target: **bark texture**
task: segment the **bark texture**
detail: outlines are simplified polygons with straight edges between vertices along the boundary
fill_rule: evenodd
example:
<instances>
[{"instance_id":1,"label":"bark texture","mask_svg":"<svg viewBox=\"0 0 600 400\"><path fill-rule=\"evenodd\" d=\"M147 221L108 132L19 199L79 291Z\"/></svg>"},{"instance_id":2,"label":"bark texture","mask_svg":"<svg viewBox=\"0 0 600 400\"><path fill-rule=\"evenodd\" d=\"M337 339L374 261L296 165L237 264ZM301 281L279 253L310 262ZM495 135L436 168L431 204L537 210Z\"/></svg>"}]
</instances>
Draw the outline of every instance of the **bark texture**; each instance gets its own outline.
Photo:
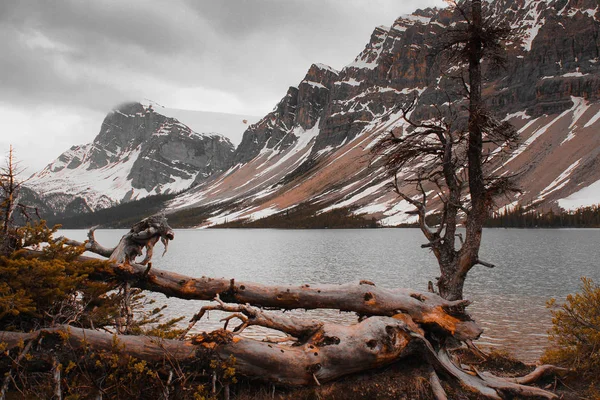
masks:
<instances>
[{"instance_id":1,"label":"bark texture","mask_svg":"<svg viewBox=\"0 0 600 400\"><path fill-rule=\"evenodd\" d=\"M388 289L375 286L372 282L365 281L336 285L268 285L231 279L203 277L195 278L168 271L147 267L137 264L126 265L110 263L98 270L90 277L102 280L119 279L129 281L135 287L184 299L211 300L218 296L223 302L246 304L263 307L283 309L337 309L341 311L349 311L368 316L378 315L391 316L401 313L408 314L415 322L430 326L434 329L461 340L475 340L483 330L465 314L465 307L471 303L467 300L449 301L433 293L404 289Z\"/></svg>"},{"instance_id":2,"label":"bark texture","mask_svg":"<svg viewBox=\"0 0 600 400\"><path fill-rule=\"evenodd\" d=\"M83 349L110 352L122 352L147 362L192 363L200 367L215 359L222 360L235 359L235 371L240 375L285 385L317 385L353 373L369 370L401 361L409 355L419 354L432 365L430 379L434 384L436 398L444 398L445 393L439 379L438 374L485 398L500 399L516 394L523 396L553 399L558 396L541 389L522 385L520 381L529 381L549 371L548 367L524 377L507 380L490 375L468 373L455 363L443 348L436 349L425 336L426 332L405 315L390 317L370 317L354 325L346 326L315 321L295 321L284 315L264 312L248 305L233 306L218 302L212 309L235 312L232 316L241 320L240 328L233 332L223 329L198 335L186 340L170 340L140 336L119 335L64 325L28 333L0 332L0 340L6 351L23 347L35 357L38 369L40 360L54 367L57 361L64 364L77 359L76 350ZM289 335L290 345L246 338L238 335L244 326L257 325L279 330Z\"/></svg>"}]
</instances>

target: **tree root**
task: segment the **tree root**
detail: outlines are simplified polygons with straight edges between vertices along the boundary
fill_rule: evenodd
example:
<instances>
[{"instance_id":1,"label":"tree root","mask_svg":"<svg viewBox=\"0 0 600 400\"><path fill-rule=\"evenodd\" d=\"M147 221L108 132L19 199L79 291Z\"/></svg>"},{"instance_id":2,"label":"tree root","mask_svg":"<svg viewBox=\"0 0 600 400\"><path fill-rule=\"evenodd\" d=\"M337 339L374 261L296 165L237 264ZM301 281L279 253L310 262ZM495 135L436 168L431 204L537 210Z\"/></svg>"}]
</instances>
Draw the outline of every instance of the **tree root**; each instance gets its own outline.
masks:
<instances>
[{"instance_id":1,"label":"tree root","mask_svg":"<svg viewBox=\"0 0 600 400\"><path fill-rule=\"evenodd\" d=\"M499 400L503 398L502 394L507 394L518 395L528 397L536 397L550 399L555 399L559 397L554 394L536 387L526 386L520 382L524 383L527 379L517 378L511 378L507 379L494 376L490 374L481 374L475 369L473 374L466 371L454 363L446 349L442 347L436 350L430 342L423 337L419 337L428 351L430 361L438 372L450 377L458 382L464 387L472 392L477 393L487 398ZM551 372L549 368L546 372Z\"/></svg>"},{"instance_id":2,"label":"tree root","mask_svg":"<svg viewBox=\"0 0 600 400\"><path fill-rule=\"evenodd\" d=\"M434 368L430 368L430 373L429 380L432 392L436 400L448 400L447 394L442 386L441 382Z\"/></svg>"},{"instance_id":3,"label":"tree root","mask_svg":"<svg viewBox=\"0 0 600 400\"><path fill-rule=\"evenodd\" d=\"M546 364L535 367L534 371L522 377L512 378L502 378L512 382L523 385L527 385L532 384L537 382L541 379L548 376L564 375L565 373L569 372L569 369ZM484 375L493 377L494 378L498 378L487 372L485 372Z\"/></svg>"}]
</instances>

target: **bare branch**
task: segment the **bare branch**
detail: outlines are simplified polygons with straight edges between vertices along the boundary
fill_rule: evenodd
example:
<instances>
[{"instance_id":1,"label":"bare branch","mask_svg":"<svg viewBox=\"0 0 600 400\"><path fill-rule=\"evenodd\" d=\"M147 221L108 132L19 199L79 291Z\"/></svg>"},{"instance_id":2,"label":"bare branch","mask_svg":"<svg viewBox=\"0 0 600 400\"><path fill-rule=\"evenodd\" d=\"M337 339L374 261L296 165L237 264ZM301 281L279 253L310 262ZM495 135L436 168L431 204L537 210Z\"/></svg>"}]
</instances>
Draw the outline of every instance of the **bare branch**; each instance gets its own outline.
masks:
<instances>
[{"instance_id":1,"label":"bare branch","mask_svg":"<svg viewBox=\"0 0 600 400\"><path fill-rule=\"evenodd\" d=\"M491 263L483 261L484 260L477 259L476 262L476 264L479 264L484 266L488 268L495 268L495 265Z\"/></svg>"}]
</instances>

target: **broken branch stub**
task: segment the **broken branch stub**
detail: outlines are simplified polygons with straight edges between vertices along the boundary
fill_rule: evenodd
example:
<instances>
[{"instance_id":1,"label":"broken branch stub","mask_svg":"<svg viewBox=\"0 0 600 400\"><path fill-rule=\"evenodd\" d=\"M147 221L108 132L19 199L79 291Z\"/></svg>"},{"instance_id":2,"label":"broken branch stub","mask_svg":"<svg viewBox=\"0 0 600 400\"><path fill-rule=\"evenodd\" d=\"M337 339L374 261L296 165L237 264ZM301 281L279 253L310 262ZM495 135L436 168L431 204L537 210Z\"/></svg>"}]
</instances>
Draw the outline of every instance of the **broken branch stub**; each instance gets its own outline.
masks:
<instances>
[{"instance_id":1,"label":"broken branch stub","mask_svg":"<svg viewBox=\"0 0 600 400\"><path fill-rule=\"evenodd\" d=\"M134 264L136 257L141 256L145 246L146 250L146 255L140 264L145 265L151 260L153 253L153 248L160 239L165 247L165 253L168 247L168 241L174 239L174 233L172 229L168 224L166 217L163 213L162 215L155 215L144 219L133 226L128 233L123 236L118 244L110 255L109 260L117 263Z\"/></svg>"}]
</instances>

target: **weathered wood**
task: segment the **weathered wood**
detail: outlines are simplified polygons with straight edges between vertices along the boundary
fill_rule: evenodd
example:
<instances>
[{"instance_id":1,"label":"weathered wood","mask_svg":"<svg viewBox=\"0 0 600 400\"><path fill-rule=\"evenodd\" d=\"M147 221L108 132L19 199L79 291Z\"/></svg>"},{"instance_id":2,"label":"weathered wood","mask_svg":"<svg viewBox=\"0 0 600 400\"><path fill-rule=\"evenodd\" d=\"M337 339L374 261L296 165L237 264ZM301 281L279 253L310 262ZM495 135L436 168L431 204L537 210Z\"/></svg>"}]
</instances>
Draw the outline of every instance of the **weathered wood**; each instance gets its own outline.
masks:
<instances>
[{"instance_id":1,"label":"weathered wood","mask_svg":"<svg viewBox=\"0 0 600 400\"><path fill-rule=\"evenodd\" d=\"M392 316L399 313L406 313L417 323L431 326L438 330L461 340L473 340L479 337L482 332L481 328L464 314L464 308L470 303L466 300L448 301L433 293L404 289L386 289L364 282L340 284L314 285L267 285L251 282L239 282L232 279L203 277L195 278L154 268L148 271L146 267L138 264L126 265L112 263L99 268L90 277L105 280L117 278L131 282L131 286L179 298L199 300L211 300L218 296L225 302L245 304L283 309L336 309L368 315Z\"/></svg>"},{"instance_id":2,"label":"weathered wood","mask_svg":"<svg viewBox=\"0 0 600 400\"><path fill-rule=\"evenodd\" d=\"M0 332L0 342L5 343L7 349L17 348L24 342L37 342L36 351L43 351L45 345L56 349L61 342L65 349L80 349L86 346L96 351L114 351L117 344L119 351L134 357L151 362L168 361L182 363L196 361L209 361L212 356L226 361L231 356L235 357L235 372L249 377L291 385L312 385L315 377L323 383L351 373L375 368L392 363L415 350L408 346L411 341L410 329L403 321L388 317L372 317L356 325L344 326L333 324L324 324L321 330L301 345L286 345L269 343L233 335L229 332L222 331L198 336L188 341L169 340L139 336L119 335L68 326L44 329L29 333ZM76 355L69 351L57 351L54 356L62 357L61 362Z\"/></svg>"},{"instance_id":3,"label":"weathered wood","mask_svg":"<svg viewBox=\"0 0 600 400\"><path fill-rule=\"evenodd\" d=\"M140 264L145 265L150 261L153 254L154 245L161 240L165 248L164 252L166 252L168 247L168 241L174 239L174 233L172 229L168 224L165 215L156 215L144 219L134 225L127 234L124 235L110 256L108 260L118 263L130 264L135 262L136 257L141 256L145 246L146 250L146 255Z\"/></svg>"},{"instance_id":4,"label":"weathered wood","mask_svg":"<svg viewBox=\"0 0 600 400\"><path fill-rule=\"evenodd\" d=\"M478 393L486 398L498 400L502 400L506 394L549 399L558 399L557 395L539 388L520 384L508 379L496 377L490 374L481 374L477 372L473 375L468 373L453 362L446 349L442 348L436 350L425 338L421 338L425 348L429 351L430 360L436 370L445 375L451 377L467 389L475 393Z\"/></svg>"},{"instance_id":5,"label":"weathered wood","mask_svg":"<svg viewBox=\"0 0 600 400\"><path fill-rule=\"evenodd\" d=\"M169 241L174 239L174 233L172 229L168 224L166 217L163 215L156 215L144 219L132 226L129 232L122 237L116 247L111 248L107 248L101 245L96 241L94 233L97 228L97 226L91 228L88 232L88 240L81 242L60 236L59 240L63 240L64 244L75 246L83 246L86 250L103 256L116 263L124 263L128 264L135 263L135 258L143 254L143 248L146 247L146 254L144 259L139 264L146 265L151 261L154 247L159 240L163 243L165 249L163 255L167 250Z\"/></svg>"},{"instance_id":6,"label":"weathered wood","mask_svg":"<svg viewBox=\"0 0 600 400\"><path fill-rule=\"evenodd\" d=\"M512 378L506 378L511 382L517 383L522 385L526 385L534 383L547 376L564 375L570 371L566 368L558 367L553 365L546 364L537 366L534 371L522 377Z\"/></svg>"},{"instance_id":7,"label":"weathered wood","mask_svg":"<svg viewBox=\"0 0 600 400\"><path fill-rule=\"evenodd\" d=\"M86 345L90 345L95 351L110 351L115 350L115 345L122 349L126 349L127 354L151 362L161 362L168 356L172 361L183 362L195 360L195 352L197 347L188 342L163 339L154 337L122 335L116 335L103 331L79 328L67 325L61 325L53 328L46 328L27 333L21 332L0 332L0 342L5 344L7 350L18 347L25 343L39 342L40 338L56 338L56 341L45 340L35 348L42 349L46 346L57 346L57 341L66 348L79 349Z\"/></svg>"},{"instance_id":8,"label":"weathered wood","mask_svg":"<svg viewBox=\"0 0 600 400\"><path fill-rule=\"evenodd\" d=\"M280 331L296 338L297 342L290 345L284 345L234 336L229 346L220 346L216 350L222 358L235 357L237 369L247 376L259 376L270 381L295 385L308 385L332 380L351 373L379 367L392 363L417 349L410 345L414 335L420 337L421 330L405 315L399 318L389 317L370 317L356 324L347 326L313 320L308 320L277 313L269 313L247 305L229 305L220 301L209 309L232 312L246 324L256 325ZM203 345L212 346L212 334L196 336L194 342ZM209 310L208 305L203 311Z\"/></svg>"},{"instance_id":9,"label":"weathered wood","mask_svg":"<svg viewBox=\"0 0 600 400\"><path fill-rule=\"evenodd\" d=\"M289 337L294 337L300 339L310 337L323 327L323 322L312 319L312 320L290 316L283 317L276 314L267 314L247 304L226 304L217 296L215 299L218 304L205 306L192 318L188 327L182 334L180 339L184 339L187 334L192 328L208 311L217 310L233 313L221 321L225 321L224 329L226 329L231 319L236 318L242 321L241 325L235 328L234 332L241 333L246 327L254 325L266 327L285 333Z\"/></svg>"},{"instance_id":10,"label":"weathered wood","mask_svg":"<svg viewBox=\"0 0 600 400\"><path fill-rule=\"evenodd\" d=\"M432 392L436 400L448 400L447 395L435 370L431 367L429 380Z\"/></svg>"},{"instance_id":11,"label":"weathered wood","mask_svg":"<svg viewBox=\"0 0 600 400\"><path fill-rule=\"evenodd\" d=\"M538 388L522 385L557 370L550 368L541 368L524 377L505 379L488 374L468 373L452 361L443 344L448 336L469 343L483 332L464 310L470 303L466 300L447 300L434 293L403 289L385 289L367 281L337 285L267 285L251 282L238 282L233 279L195 278L134 263L137 252L129 252L125 235L106 263L96 264L89 277L98 280L119 280L131 286L185 299L216 300L216 304L205 306L191 320L186 333L210 310L230 312L223 329L198 335L186 340L183 334L179 341L155 339L137 336L118 336L119 345L127 354L149 361L159 362L165 358L181 362L235 359L235 370L241 375L287 385L316 385L353 373L388 365L416 352L427 355L424 359L433 367L429 377L435 397L440 400L447 397L437 374L487 398L496 399L515 394L530 397L557 398L554 394ZM85 343L95 349L109 350L114 348L114 335L65 326L28 334L0 333L0 341L19 343L48 335L69 333L69 345L75 349L85 337ZM361 316L359 323L350 326L292 317L279 313L268 313L254 306L278 309L333 309L355 312ZM236 335L252 324L276 330L287 335L284 341L260 341ZM160 236L148 228L139 238L150 241L150 252ZM225 329L233 318L242 321L232 332ZM116 253L127 255L120 262L114 262ZM88 261L89 257L80 257L80 261Z\"/></svg>"},{"instance_id":12,"label":"weathered wood","mask_svg":"<svg viewBox=\"0 0 600 400\"><path fill-rule=\"evenodd\" d=\"M86 251L89 251L108 258L114 252L115 248L107 248L99 244L95 239L94 233L98 226L93 226L88 232L88 238L85 242L81 242L67 238L63 236L59 237L58 240L62 240L65 244L78 247L83 246Z\"/></svg>"},{"instance_id":13,"label":"weathered wood","mask_svg":"<svg viewBox=\"0 0 600 400\"><path fill-rule=\"evenodd\" d=\"M297 337L297 342L290 345L279 344L242 337L224 330L201 334L187 341L169 340L141 336L115 335L109 333L66 326L44 329L30 333L0 332L0 340L8 351L35 342L35 352L44 352L46 347L52 348L53 356L63 363L78 356L71 350L85 348L97 351L117 351L149 362L190 363L207 363L213 359L228 360L234 357L236 373L252 378L288 385L313 385L334 380L342 376L388 365L399 361L408 355L425 352L430 363L442 375L454 380L467 389L490 399L502 399L508 394L551 399L558 398L554 394L538 388L526 386L490 375L469 374L455 364L443 348L436 350L414 323L405 320L407 316L403 315L399 318L380 316L367 318L357 324L346 326L330 323L305 322L304 326L319 327L316 331L307 338ZM273 329L291 326L294 320L285 315L265 312L249 306L237 305L234 309L255 320L254 324ZM432 372L430 376L437 399L443 399L445 395L436 373ZM215 309L232 307L220 302ZM297 335L304 335L304 331L297 331ZM61 344L65 351L60 351Z\"/></svg>"}]
</instances>

